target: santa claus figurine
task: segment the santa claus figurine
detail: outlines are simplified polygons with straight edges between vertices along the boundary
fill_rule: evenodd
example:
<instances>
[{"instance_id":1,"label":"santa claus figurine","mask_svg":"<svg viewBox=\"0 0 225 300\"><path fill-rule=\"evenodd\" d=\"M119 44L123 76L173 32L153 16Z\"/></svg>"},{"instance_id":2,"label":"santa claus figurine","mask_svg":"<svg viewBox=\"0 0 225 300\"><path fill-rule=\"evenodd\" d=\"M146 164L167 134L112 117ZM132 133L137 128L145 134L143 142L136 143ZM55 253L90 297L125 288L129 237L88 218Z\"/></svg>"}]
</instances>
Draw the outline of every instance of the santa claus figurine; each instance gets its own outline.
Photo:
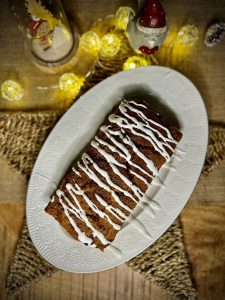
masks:
<instances>
[{"instance_id":1,"label":"santa claus figurine","mask_svg":"<svg viewBox=\"0 0 225 300\"><path fill-rule=\"evenodd\" d=\"M53 31L54 30L51 30L50 26L47 20L44 20L40 19L38 20L34 20L28 24L28 27L31 33L32 37L39 40L39 44L42 48L43 50L47 50L52 45Z\"/></svg>"},{"instance_id":2,"label":"santa claus figurine","mask_svg":"<svg viewBox=\"0 0 225 300\"><path fill-rule=\"evenodd\" d=\"M157 51L163 42L166 37L168 28L164 10L158 0L146 0L141 10L134 18L132 15L127 27L127 31L130 44L135 51L140 51L144 54L150 55Z\"/></svg>"}]
</instances>

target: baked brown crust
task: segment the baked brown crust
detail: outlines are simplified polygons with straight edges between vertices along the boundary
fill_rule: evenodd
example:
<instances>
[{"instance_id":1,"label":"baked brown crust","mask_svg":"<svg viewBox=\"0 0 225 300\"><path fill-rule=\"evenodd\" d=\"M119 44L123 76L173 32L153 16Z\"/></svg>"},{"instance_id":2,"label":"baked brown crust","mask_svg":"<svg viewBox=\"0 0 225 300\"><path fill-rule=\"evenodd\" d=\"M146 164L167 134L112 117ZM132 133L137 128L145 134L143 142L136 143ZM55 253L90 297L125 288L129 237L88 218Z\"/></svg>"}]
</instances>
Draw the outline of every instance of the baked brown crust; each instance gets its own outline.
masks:
<instances>
[{"instance_id":1,"label":"baked brown crust","mask_svg":"<svg viewBox=\"0 0 225 300\"><path fill-rule=\"evenodd\" d=\"M92 240L91 245L103 250L115 239L118 229L113 226L106 217L99 216L102 213L96 213L96 209L108 216L113 223L122 227L124 220L118 212L109 210L109 206L120 210L124 215L128 217L142 197L141 195L145 193L154 176L153 171L149 169L143 155L159 170L168 158L165 158L166 154L170 157L182 137L182 133L175 127L171 126L158 114L149 109L143 101L126 100L121 103L112 116L116 116L115 120L108 121L106 131L100 130L95 138L95 143L88 146L85 155L92 159L86 161L86 166L84 160L80 159L66 175L59 185L58 190L52 195L52 200L45 209L48 214L52 215L73 238L77 240L82 240L72 224L71 217L79 229L86 237ZM108 243L103 243L101 239L94 234L93 228L104 236ZM74 213L74 209L84 213L87 218L89 223L80 217L80 214ZM157 142L149 142L149 135L153 133ZM121 202L128 207L130 211L120 205L115 197L116 194ZM163 146L165 150L162 155L156 145ZM118 145L121 145L127 149L128 154L125 154ZM132 127L132 124L141 124L142 127ZM65 214L65 208L62 204L66 205L69 216ZM118 117L123 119L123 123L119 124ZM92 202L91 206L87 203L87 198ZM168 129L171 135L171 139L168 139ZM103 184L109 187L109 190L101 186ZM125 116L120 107L125 108ZM98 200L96 195L98 195L103 201ZM129 187L127 179L132 184ZM98 171L94 165L93 162L97 165ZM129 125L124 127L124 122ZM115 163L109 162L113 159ZM127 159L129 153L130 160ZM96 174L92 176L90 172ZM106 178L108 173L109 179ZM135 188L139 189L138 193ZM130 140L132 144L128 144ZM94 179L96 175L98 179ZM167 139L166 143L162 144Z\"/></svg>"}]
</instances>

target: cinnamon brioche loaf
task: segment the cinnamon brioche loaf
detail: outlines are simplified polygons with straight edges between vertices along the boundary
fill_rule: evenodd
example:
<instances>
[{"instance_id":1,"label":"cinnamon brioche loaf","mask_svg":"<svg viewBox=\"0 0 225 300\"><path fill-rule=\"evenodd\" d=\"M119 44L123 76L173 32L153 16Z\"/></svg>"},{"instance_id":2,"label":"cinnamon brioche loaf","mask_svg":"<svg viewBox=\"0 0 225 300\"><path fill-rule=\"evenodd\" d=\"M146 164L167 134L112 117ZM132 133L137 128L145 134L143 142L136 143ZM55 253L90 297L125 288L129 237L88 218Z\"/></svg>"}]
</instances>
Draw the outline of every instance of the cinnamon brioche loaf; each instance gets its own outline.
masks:
<instances>
[{"instance_id":1,"label":"cinnamon brioche loaf","mask_svg":"<svg viewBox=\"0 0 225 300\"><path fill-rule=\"evenodd\" d=\"M176 147L182 136L181 132L176 128L167 124L161 116L149 109L145 102L134 100L123 100L114 113L109 116L107 124L101 128L80 159L66 175L53 195L45 211L56 219L73 238L89 246L103 250L112 243L116 235L143 196L152 181L158 174L160 168L169 161Z\"/></svg>"}]
</instances>

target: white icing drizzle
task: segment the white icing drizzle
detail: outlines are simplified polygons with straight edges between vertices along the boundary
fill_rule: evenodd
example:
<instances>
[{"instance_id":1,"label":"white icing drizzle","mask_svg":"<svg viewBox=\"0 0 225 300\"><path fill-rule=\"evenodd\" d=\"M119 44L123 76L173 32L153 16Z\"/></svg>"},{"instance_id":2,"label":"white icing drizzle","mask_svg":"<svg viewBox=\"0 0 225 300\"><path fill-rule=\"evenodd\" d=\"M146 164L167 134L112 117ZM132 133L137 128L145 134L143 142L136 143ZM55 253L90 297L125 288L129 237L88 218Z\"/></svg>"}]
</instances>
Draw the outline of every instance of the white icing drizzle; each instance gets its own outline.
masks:
<instances>
[{"instance_id":1,"label":"white icing drizzle","mask_svg":"<svg viewBox=\"0 0 225 300\"><path fill-rule=\"evenodd\" d=\"M96 205L92 202L82 189L76 184L75 183L75 187L71 184L69 183L65 185L68 191L72 197L76 204L79 208L81 210L84 212L80 205L78 200L77 199L74 194L81 195L83 196L83 198L91 209L100 217L106 220L112 225L114 229L118 230L122 227L120 225L116 224L110 219L108 215L98 209Z\"/></svg>"},{"instance_id":2,"label":"white icing drizzle","mask_svg":"<svg viewBox=\"0 0 225 300\"><path fill-rule=\"evenodd\" d=\"M130 165L132 165L140 170L140 171L153 178L153 177L142 168L139 166L131 162L124 154L119 153L120 156L123 157L125 156L125 157ZM130 170L130 173L134 175L138 178L142 180L147 186L148 184L148 183L146 179L142 176L141 175L134 172L135 171ZM112 135L108 134L105 127L103 128L102 126L101 130L106 134L109 139L116 141L113 137L113 140L111 139ZM107 145L112 146L106 142L106 143L100 139L98 137L97 139L95 138L98 142L104 145L109 146ZM117 149L113 146L113 149L110 149L110 147L108 148L112 151L118 153ZM121 150L120 145L123 145L117 141L117 145ZM108 162L110 162L110 158L105 157L105 154L104 156ZM156 182L152 184L161 185L163 184L159 184L159 182ZM125 165L118 164L121 165L119 166L125 167ZM97 145L92 143L92 146ZM114 157L113 156L113 161L115 161ZM128 151L126 147L125 149ZM113 133L113 131L110 132ZM100 152L101 154L103 153L101 152ZM116 160L115 164L117 162ZM131 157L130 153L129 154ZM124 137L123 138L124 140Z\"/></svg>"},{"instance_id":3,"label":"white icing drizzle","mask_svg":"<svg viewBox=\"0 0 225 300\"><path fill-rule=\"evenodd\" d=\"M63 202L62 197L66 200L69 200L61 190L57 190L56 193L59 198L59 201L62 206L64 210L65 214L67 217L70 223L73 227L76 232L77 232L78 236L78 240L79 240L85 244L89 245L90 246L93 242L93 240L91 238L87 237L85 233L81 231L79 227L77 225L75 221L70 216L68 211L72 212L72 213L77 216L80 220L81 218L77 212L69 207Z\"/></svg>"},{"instance_id":4,"label":"white icing drizzle","mask_svg":"<svg viewBox=\"0 0 225 300\"><path fill-rule=\"evenodd\" d=\"M153 145L154 149L158 152L164 157L166 161L170 161L170 156L164 147L165 146L167 146L172 152L173 150L172 146L168 143L168 141L172 142L175 141L172 137L172 141L168 138L164 137L160 132L151 126L150 127L149 123L145 121L148 120L142 112L136 109L130 105L125 101L124 101L120 104L119 108L120 112L126 117L124 119L123 117L116 115L111 115L109 116L109 120L114 123L116 123L122 128L126 128L130 130L134 135L139 136L146 139L147 140ZM127 111L127 107L128 108L132 111L133 111L144 120L145 123L139 121L134 117L129 115ZM158 135L163 141L163 142L159 141L157 137L154 134L155 131ZM132 123L129 122L130 119ZM162 126L160 125L160 127L164 127Z\"/></svg>"},{"instance_id":5,"label":"white icing drizzle","mask_svg":"<svg viewBox=\"0 0 225 300\"><path fill-rule=\"evenodd\" d=\"M132 209L131 209L121 201L117 194L110 188L110 186L120 191L125 192L120 187L113 182L111 180L107 172L99 167L91 158L88 154L84 153L82 157L82 160L84 164L84 167L79 161L78 164L79 168L81 168L87 175L88 176L97 183L97 184L110 193L111 193L115 201L126 210L130 212L132 212ZM88 161L90 162L97 172L99 172L106 180L108 184L107 186L93 171L92 171L88 165Z\"/></svg>"},{"instance_id":6,"label":"white icing drizzle","mask_svg":"<svg viewBox=\"0 0 225 300\"><path fill-rule=\"evenodd\" d=\"M158 177L155 177L151 183L152 185L161 186L163 188L165 188L165 186L160 180ZM134 175L141 180L147 185L149 184L146 179L142 176L136 173L131 170L130 169L130 173Z\"/></svg>"},{"instance_id":7,"label":"white icing drizzle","mask_svg":"<svg viewBox=\"0 0 225 300\"><path fill-rule=\"evenodd\" d=\"M78 235L78 239L82 242L90 246L94 246L94 240L90 238L83 232L80 229L70 214L73 214L83 222L92 230L92 236L99 239L103 245L111 244L101 232L97 231L89 220L88 216L75 195L81 195L84 200L93 212L106 221L116 230L120 230L121 226L112 221L112 216L120 222L125 222L128 218L121 208L130 213L133 210L122 201L114 190L121 192L136 203L142 198L143 192L128 178L122 173L118 167L126 169L126 163L140 171L139 174L130 169L129 173L139 179L147 186L149 181L142 175L146 175L153 179L153 184L164 186L162 182L155 177L158 175L158 170L151 159L147 158L143 152L142 153L126 133L124 129L129 129L134 135L139 136L149 141L156 151L168 161L170 160L170 156L165 147L174 152L174 150L170 143L177 144L170 132L167 128L149 118L141 111L135 107L141 107L148 109L146 105L133 101L129 101L123 100L119 106L119 110L122 116L111 114L108 121L119 125L120 129L116 131L111 130L111 126L102 126L100 129L105 135L109 139L110 143L96 136L94 141L90 144L104 157L114 173L126 184L133 193L123 190L119 185L112 181L107 171L103 169L85 152L77 165L85 174L99 186L111 194L113 198L120 208L108 204L101 196L96 193L95 198L105 209L104 212L97 207L77 183L74 187L70 182L65 185L75 204L74 205L61 189L56 191L60 202L69 221ZM127 146L131 147L133 152L144 162L149 172L131 160L131 154L128 150ZM135 226L141 233L150 237L144 226L137 220L131 217ZM103 146L106 146L112 152L118 154L120 158L125 159L125 163L121 163L111 154L105 150ZM130 115L128 109L136 114L142 121L140 121L132 115ZM81 177L81 173L74 167L72 169L74 173ZM165 132L167 136L164 135L152 125L159 127ZM107 183L101 180L98 174L102 176ZM117 141L116 136L120 138L122 142ZM110 216L105 211L108 211L111 215L111 219Z\"/></svg>"},{"instance_id":8,"label":"white icing drizzle","mask_svg":"<svg viewBox=\"0 0 225 300\"><path fill-rule=\"evenodd\" d=\"M95 142L97 141L92 141L91 144L104 158L105 156L105 158L109 164L111 163L115 165L117 165L123 168L127 168L126 167L124 164L118 163L120 162L116 160L112 155L108 153L100 147L99 143Z\"/></svg>"},{"instance_id":9,"label":"white icing drizzle","mask_svg":"<svg viewBox=\"0 0 225 300\"><path fill-rule=\"evenodd\" d=\"M110 139L112 143L116 145L122 152L118 152L116 148L115 147L116 151L115 152L119 153L121 157L125 158L129 160L131 159L131 155L128 150L123 144L119 142L110 134L109 127L105 126L102 126L100 129L101 131L105 133L106 136ZM121 135L120 136L121 138Z\"/></svg>"},{"instance_id":10,"label":"white icing drizzle","mask_svg":"<svg viewBox=\"0 0 225 300\"><path fill-rule=\"evenodd\" d=\"M144 119L153 124L157 126L157 127L161 127L167 134L169 140L173 143L177 145L178 143L172 136L168 128L165 127L157 122L153 121L155 120L150 119L142 112L138 110L135 110L136 113ZM140 105L134 101L129 101L129 102L125 100L122 102L126 103L127 106L128 104L130 109L134 111L134 109L133 107L129 105L129 103L133 103L133 104L138 106L142 105L143 106L147 109L149 109L144 105L140 104ZM153 129L151 130L156 130L157 132L157 130L151 127ZM159 115L158 113L155 114ZM161 138L161 135L160 136Z\"/></svg>"},{"instance_id":11,"label":"white icing drizzle","mask_svg":"<svg viewBox=\"0 0 225 300\"><path fill-rule=\"evenodd\" d=\"M130 139L127 135L124 140L124 143L129 145L131 146L133 151L145 162L149 170L152 171L153 175L153 176L157 176L159 172L157 168L155 167L154 163L143 154Z\"/></svg>"},{"instance_id":12,"label":"white icing drizzle","mask_svg":"<svg viewBox=\"0 0 225 300\"><path fill-rule=\"evenodd\" d=\"M134 101L129 101L129 103L132 103L136 105L137 106L142 107L146 109L148 108L143 104L139 103L138 103ZM124 101L126 101L125 99Z\"/></svg>"},{"instance_id":13,"label":"white icing drizzle","mask_svg":"<svg viewBox=\"0 0 225 300\"><path fill-rule=\"evenodd\" d=\"M74 221L69 215L68 211L70 211L72 213L86 224L86 226L92 230L93 232L92 234L94 238L97 237L101 242L104 245L110 244L110 243L101 232L97 231L91 223L88 218L88 217L85 212L80 205L75 195L72 195L71 191L70 193L74 200L78 208L74 206L68 198L62 191L58 190L57 193L57 194L61 200L60 202L64 209L65 213L70 221L75 230L77 231L73 225ZM64 198L69 206L68 206L62 201L61 196ZM79 236L78 234L78 238L80 239ZM75 191L75 190L76 189L72 190Z\"/></svg>"},{"instance_id":14,"label":"white icing drizzle","mask_svg":"<svg viewBox=\"0 0 225 300\"><path fill-rule=\"evenodd\" d=\"M115 152L120 155L120 157L125 158L127 163L136 168L149 177L152 177L149 173L145 171L142 167L136 164L131 161L131 155L126 147L121 143L116 140L113 136L114 135L112 134L117 135L123 140L124 138L123 134L120 132L110 131L109 127L103 126L100 129L101 131L105 133L106 136L110 139L112 143L116 145L121 151L119 151L114 147L111 149L113 152ZM115 148L115 151L112 150L114 148Z\"/></svg>"},{"instance_id":15,"label":"white icing drizzle","mask_svg":"<svg viewBox=\"0 0 225 300\"><path fill-rule=\"evenodd\" d=\"M127 220L127 216L119 209L112 206L113 205L108 205L106 201L101 197L97 194L95 194L96 199L100 202L100 204L104 206L110 213L120 221L123 222L126 220Z\"/></svg>"},{"instance_id":16,"label":"white icing drizzle","mask_svg":"<svg viewBox=\"0 0 225 300\"><path fill-rule=\"evenodd\" d=\"M96 136L95 139L97 142L108 147L112 152L117 153L118 153L120 157L126 158L126 157L122 152L118 151L118 149L112 145L108 143L105 141L104 141Z\"/></svg>"},{"instance_id":17,"label":"white icing drizzle","mask_svg":"<svg viewBox=\"0 0 225 300\"><path fill-rule=\"evenodd\" d=\"M81 177L80 172L74 168L73 167L73 172L79 176Z\"/></svg>"},{"instance_id":18,"label":"white icing drizzle","mask_svg":"<svg viewBox=\"0 0 225 300\"><path fill-rule=\"evenodd\" d=\"M126 113L126 109L125 106L121 106L120 108L119 106L121 113L127 117L125 118L116 116L123 122L120 123L124 123L126 124L122 127L130 129L133 134L137 136L141 137L147 140L153 145L154 149L158 152L168 161L170 158L169 154L167 152L163 146L164 143L158 140L151 129L145 128L148 127L147 123L145 124L139 121L135 118ZM133 123L134 124L130 124L128 120L130 119ZM142 132L144 133L140 133L140 131Z\"/></svg>"},{"instance_id":19,"label":"white icing drizzle","mask_svg":"<svg viewBox=\"0 0 225 300\"><path fill-rule=\"evenodd\" d=\"M140 200L140 195L143 196L143 194L141 190L135 185L125 176L122 174L116 166L117 165L121 167L126 169L126 165L120 163L110 154L100 147L99 143L92 141L91 144L107 161L115 174L117 174L120 178L134 193L136 197ZM124 191L124 189L122 190L126 196L130 198L136 203L138 203L138 201L134 198L132 194L127 191Z\"/></svg>"},{"instance_id":20,"label":"white icing drizzle","mask_svg":"<svg viewBox=\"0 0 225 300\"><path fill-rule=\"evenodd\" d=\"M130 173L134 175L141 180L147 185L148 185L148 183L146 179L142 176L140 174L133 172L135 171L130 170Z\"/></svg>"},{"instance_id":21,"label":"white icing drizzle","mask_svg":"<svg viewBox=\"0 0 225 300\"><path fill-rule=\"evenodd\" d=\"M149 170L149 171L153 173L153 176L157 176L158 175L158 171L151 160L146 157L135 145L130 139L128 136L123 133L119 131L114 131L109 129L110 127L109 125L108 130L108 131L111 135L115 135L118 136L122 139L125 144L131 146L133 151L145 162ZM147 175L151 177L151 175L143 169L139 166L131 162L131 160L128 160L128 163L138 168L139 169L141 168L141 171Z\"/></svg>"}]
</instances>

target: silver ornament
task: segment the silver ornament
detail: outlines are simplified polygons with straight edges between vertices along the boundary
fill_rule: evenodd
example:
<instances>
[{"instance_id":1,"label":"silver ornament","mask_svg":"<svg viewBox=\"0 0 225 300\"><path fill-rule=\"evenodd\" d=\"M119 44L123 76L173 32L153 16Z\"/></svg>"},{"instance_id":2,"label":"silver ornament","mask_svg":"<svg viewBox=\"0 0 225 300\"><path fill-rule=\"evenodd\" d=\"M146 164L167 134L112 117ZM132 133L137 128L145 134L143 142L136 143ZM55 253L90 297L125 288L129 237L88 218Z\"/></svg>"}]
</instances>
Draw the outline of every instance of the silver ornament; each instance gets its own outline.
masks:
<instances>
[{"instance_id":1,"label":"silver ornament","mask_svg":"<svg viewBox=\"0 0 225 300\"><path fill-rule=\"evenodd\" d=\"M221 41L225 34L225 23L223 22L218 22L216 23L212 23L214 24L210 25L206 32L204 42L207 47L213 47L215 46Z\"/></svg>"}]
</instances>

